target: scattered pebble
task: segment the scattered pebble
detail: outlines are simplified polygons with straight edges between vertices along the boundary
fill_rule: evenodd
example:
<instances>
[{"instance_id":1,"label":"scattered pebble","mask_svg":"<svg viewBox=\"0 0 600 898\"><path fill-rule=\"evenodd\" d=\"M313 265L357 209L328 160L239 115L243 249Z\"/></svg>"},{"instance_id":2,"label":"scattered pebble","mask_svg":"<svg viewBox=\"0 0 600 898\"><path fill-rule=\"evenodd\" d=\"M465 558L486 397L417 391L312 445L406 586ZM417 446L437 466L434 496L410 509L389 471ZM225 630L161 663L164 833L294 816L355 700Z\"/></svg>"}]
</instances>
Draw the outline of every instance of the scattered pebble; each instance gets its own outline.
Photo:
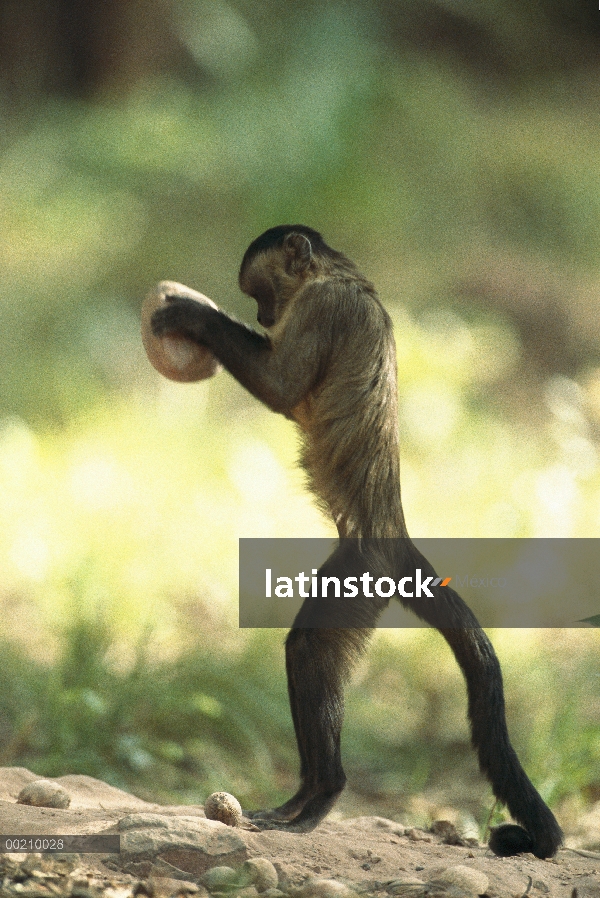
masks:
<instances>
[{"instance_id":1,"label":"scattered pebble","mask_svg":"<svg viewBox=\"0 0 600 898\"><path fill-rule=\"evenodd\" d=\"M311 878L303 885L298 894L299 898L356 898L357 893L346 885L336 880L328 879L313 879Z\"/></svg>"},{"instance_id":2,"label":"scattered pebble","mask_svg":"<svg viewBox=\"0 0 600 898\"><path fill-rule=\"evenodd\" d=\"M224 891L234 889L238 884L239 875L237 871L228 866L219 866L209 869L201 878L201 883L211 892Z\"/></svg>"},{"instance_id":3,"label":"scattered pebble","mask_svg":"<svg viewBox=\"0 0 600 898\"><path fill-rule=\"evenodd\" d=\"M458 892L462 892L467 896L475 896L483 895L487 890L489 882L488 877L482 872L474 868L463 865L457 865L434 872L430 879L430 884L436 887L441 886L448 891L452 889Z\"/></svg>"},{"instance_id":4,"label":"scattered pebble","mask_svg":"<svg viewBox=\"0 0 600 898\"><path fill-rule=\"evenodd\" d=\"M420 898L427 894L427 887L425 882L418 879L412 880L399 880L393 881L387 884L387 891L391 894L400 898Z\"/></svg>"},{"instance_id":5,"label":"scattered pebble","mask_svg":"<svg viewBox=\"0 0 600 898\"><path fill-rule=\"evenodd\" d=\"M229 826L239 826L242 821L242 809L237 799L229 793L225 792L214 792L205 800L204 809L207 818L213 820L219 821Z\"/></svg>"},{"instance_id":6,"label":"scattered pebble","mask_svg":"<svg viewBox=\"0 0 600 898\"><path fill-rule=\"evenodd\" d=\"M432 836L427 834L423 830L416 828L412 828L405 833L411 841L432 842Z\"/></svg>"},{"instance_id":7,"label":"scattered pebble","mask_svg":"<svg viewBox=\"0 0 600 898\"><path fill-rule=\"evenodd\" d=\"M254 885L259 893L264 892L268 890L277 888L278 884L278 874L276 868L267 858L260 857L250 859L245 862L242 867L242 878L247 878L248 883Z\"/></svg>"},{"instance_id":8,"label":"scattered pebble","mask_svg":"<svg viewBox=\"0 0 600 898\"><path fill-rule=\"evenodd\" d=\"M447 820L437 820L432 824L431 829L432 832L440 837L443 843L451 845L461 845L462 841L461 836L456 827L453 823Z\"/></svg>"},{"instance_id":9,"label":"scattered pebble","mask_svg":"<svg viewBox=\"0 0 600 898\"><path fill-rule=\"evenodd\" d=\"M57 783L48 780L41 779L32 782L26 785L20 792L17 798L17 803L26 805L59 809L65 809L69 807L71 802L71 796L62 786Z\"/></svg>"}]
</instances>

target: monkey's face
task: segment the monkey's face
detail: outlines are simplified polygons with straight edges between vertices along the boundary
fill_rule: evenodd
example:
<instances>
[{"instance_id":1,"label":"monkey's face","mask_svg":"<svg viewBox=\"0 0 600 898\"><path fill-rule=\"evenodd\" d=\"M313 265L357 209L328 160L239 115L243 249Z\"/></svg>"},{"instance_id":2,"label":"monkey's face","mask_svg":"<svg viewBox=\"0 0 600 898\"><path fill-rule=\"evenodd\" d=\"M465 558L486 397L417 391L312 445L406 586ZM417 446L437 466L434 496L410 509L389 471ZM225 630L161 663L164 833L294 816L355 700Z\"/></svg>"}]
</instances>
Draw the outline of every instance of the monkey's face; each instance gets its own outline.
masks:
<instances>
[{"instance_id":1,"label":"monkey's face","mask_svg":"<svg viewBox=\"0 0 600 898\"><path fill-rule=\"evenodd\" d=\"M298 291L304 287L308 279L314 277L318 266L314 255L309 237L304 233L298 233L294 227L290 227L289 232L284 235L282 240L264 248L259 243L272 232L268 231L248 248L243 260L239 276L239 284L243 292L255 299L258 305L258 322L267 329L274 327L282 318L284 312ZM309 231L321 240L317 232ZM300 231L310 230L301 226Z\"/></svg>"},{"instance_id":2,"label":"monkey's face","mask_svg":"<svg viewBox=\"0 0 600 898\"><path fill-rule=\"evenodd\" d=\"M273 284L268 280L260 281L257 289L251 294L257 303L257 320L260 325L267 329L271 328L277 321L279 317L279 312L275 288Z\"/></svg>"},{"instance_id":3,"label":"monkey's face","mask_svg":"<svg viewBox=\"0 0 600 898\"><path fill-rule=\"evenodd\" d=\"M250 260L240 273L239 283L243 292L255 299L258 307L257 318L260 325L266 329L271 328L280 321L285 309L298 290L304 284L304 279L297 274L291 274L286 270L281 252L265 252Z\"/></svg>"},{"instance_id":4,"label":"monkey's face","mask_svg":"<svg viewBox=\"0 0 600 898\"><path fill-rule=\"evenodd\" d=\"M258 303L257 318L260 325L267 329L273 326L278 319L278 306L275 287L272 281L264 267L257 265L255 260L240 275L240 286L243 292L252 297Z\"/></svg>"}]
</instances>

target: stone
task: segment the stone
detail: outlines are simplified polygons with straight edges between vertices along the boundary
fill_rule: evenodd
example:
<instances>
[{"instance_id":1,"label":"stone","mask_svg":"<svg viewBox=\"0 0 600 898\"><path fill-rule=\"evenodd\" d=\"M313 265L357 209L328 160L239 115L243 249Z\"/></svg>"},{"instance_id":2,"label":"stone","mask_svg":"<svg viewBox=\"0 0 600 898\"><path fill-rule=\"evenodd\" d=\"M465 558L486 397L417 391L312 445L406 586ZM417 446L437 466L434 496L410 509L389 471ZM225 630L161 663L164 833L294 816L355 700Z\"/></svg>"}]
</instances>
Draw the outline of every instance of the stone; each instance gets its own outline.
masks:
<instances>
[{"instance_id":1,"label":"stone","mask_svg":"<svg viewBox=\"0 0 600 898\"><path fill-rule=\"evenodd\" d=\"M259 893L272 889L277 888L278 882L278 874L276 868L267 858L260 857L247 860L243 865L241 873L241 881L248 884L254 885Z\"/></svg>"},{"instance_id":2,"label":"stone","mask_svg":"<svg viewBox=\"0 0 600 898\"><path fill-rule=\"evenodd\" d=\"M600 876L590 875L582 876L577 880L577 885L572 891L572 898L600 898Z\"/></svg>"},{"instance_id":3,"label":"stone","mask_svg":"<svg viewBox=\"0 0 600 898\"><path fill-rule=\"evenodd\" d=\"M159 898L167 898L167 896L181 896L181 898L188 898L192 895L196 898L201 898L208 894L206 890L193 881L172 879L164 876L154 876L152 882L155 889L155 895Z\"/></svg>"},{"instance_id":4,"label":"stone","mask_svg":"<svg viewBox=\"0 0 600 898\"><path fill-rule=\"evenodd\" d=\"M217 866L208 870L202 877L202 884L211 892L219 892L232 890L239 885L239 874L232 867L226 866Z\"/></svg>"},{"instance_id":5,"label":"stone","mask_svg":"<svg viewBox=\"0 0 600 898\"><path fill-rule=\"evenodd\" d=\"M26 805L59 809L65 809L69 807L71 803L71 797L67 790L59 784L50 780L40 779L30 783L23 787L19 793L17 799L17 803Z\"/></svg>"},{"instance_id":6,"label":"stone","mask_svg":"<svg viewBox=\"0 0 600 898\"><path fill-rule=\"evenodd\" d=\"M431 830L434 834L439 836L445 844L454 845L461 845L462 841L461 837L455 825L451 821L445 820L436 820L432 825Z\"/></svg>"},{"instance_id":7,"label":"stone","mask_svg":"<svg viewBox=\"0 0 600 898\"><path fill-rule=\"evenodd\" d=\"M336 880L320 879L309 879L303 886L299 893L300 898L356 898L357 893L346 885Z\"/></svg>"},{"instance_id":8,"label":"stone","mask_svg":"<svg viewBox=\"0 0 600 898\"><path fill-rule=\"evenodd\" d=\"M238 866L247 859L248 853L244 841L230 828L221 823L194 816L171 816L149 813L139 813L126 816L119 821L118 828L121 834L121 854L111 856L112 865L139 878L146 878L150 875L186 880L192 877L200 877L209 869L220 866Z\"/></svg>"},{"instance_id":9,"label":"stone","mask_svg":"<svg viewBox=\"0 0 600 898\"><path fill-rule=\"evenodd\" d=\"M411 828L410 830L406 830L405 833L411 841L420 842L432 842L432 837L419 828Z\"/></svg>"},{"instance_id":10,"label":"stone","mask_svg":"<svg viewBox=\"0 0 600 898\"><path fill-rule=\"evenodd\" d=\"M148 294L143 303L141 313L141 329L142 341L149 360L156 370L169 379L181 382L192 382L211 377L221 369L221 365L211 351L207 348L176 334L168 334L158 337L153 334L151 326L151 319L154 312L168 304L168 296L190 299L216 309L217 307L210 298L177 282L163 281L154 287Z\"/></svg>"},{"instance_id":11,"label":"stone","mask_svg":"<svg viewBox=\"0 0 600 898\"><path fill-rule=\"evenodd\" d=\"M424 881L416 879L410 880L397 880L393 881L387 885L387 891L394 896L400 896L400 898L421 898L427 894L427 887Z\"/></svg>"},{"instance_id":12,"label":"stone","mask_svg":"<svg viewBox=\"0 0 600 898\"><path fill-rule=\"evenodd\" d=\"M242 820L242 809L237 799L229 793L225 792L214 792L205 800L204 809L206 816L209 820L217 820L229 826L239 826Z\"/></svg>"},{"instance_id":13,"label":"stone","mask_svg":"<svg viewBox=\"0 0 600 898\"><path fill-rule=\"evenodd\" d=\"M435 888L441 887L446 892L476 897L485 893L489 883L488 877L481 871L465 865L456 865L432 874L429 885Z\"/></svg>"}]
</instances>

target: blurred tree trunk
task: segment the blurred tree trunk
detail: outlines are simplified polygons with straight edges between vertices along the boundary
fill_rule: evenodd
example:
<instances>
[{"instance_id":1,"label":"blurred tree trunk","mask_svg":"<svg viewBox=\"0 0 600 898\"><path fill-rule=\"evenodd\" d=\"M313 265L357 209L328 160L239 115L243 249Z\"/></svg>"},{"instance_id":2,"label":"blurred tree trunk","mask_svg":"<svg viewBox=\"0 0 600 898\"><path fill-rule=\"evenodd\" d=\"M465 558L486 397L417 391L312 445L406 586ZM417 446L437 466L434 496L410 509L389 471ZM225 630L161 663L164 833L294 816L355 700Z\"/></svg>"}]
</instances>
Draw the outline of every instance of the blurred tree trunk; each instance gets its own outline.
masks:
<instances>
[{"instance_id":1,"label":"blurred tree trunk","mask_svg":"<svg viewBox=\"0 0 600 898\"><path fill-rule=\"evenodd\" d=\"M43 95L56 94L72 97L88 97L100 93L129 89L145 76L162 68L178 48L177 39L170 28L170 13L173 0L0 0L0 87L10 112Z\"/></svg>"}]
</instances>

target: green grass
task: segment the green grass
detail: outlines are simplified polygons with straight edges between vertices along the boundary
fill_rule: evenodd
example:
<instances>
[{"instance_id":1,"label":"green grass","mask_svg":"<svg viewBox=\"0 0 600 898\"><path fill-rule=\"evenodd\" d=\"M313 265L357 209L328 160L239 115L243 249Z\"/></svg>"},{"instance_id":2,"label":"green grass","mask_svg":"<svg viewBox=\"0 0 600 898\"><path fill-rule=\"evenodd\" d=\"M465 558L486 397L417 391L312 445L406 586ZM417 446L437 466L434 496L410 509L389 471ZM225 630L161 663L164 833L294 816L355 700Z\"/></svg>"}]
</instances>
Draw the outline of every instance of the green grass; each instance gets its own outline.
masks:
<instances>
[{"instance_id":1,"label":"green grass","mask_svg":"<svg viewBox=\"0 0 600 898\"><path fill-rule=\"evenodd\" d=\"M0 673L0 718L3 735L2 764L27 766L42 776L86 773L151 800L175 803L201 803L212 791L224 789L237 795L244 807L270 806L289 796L295 787L298 764L285 686L282 631L252 631L242 635L212 622L209 608L206 612L206 625L195 648L161 659L150 634L135 646L118 643L102 615L82 616L60 635L52 663L35 660L16 644L3 643ZM348 690L344 753L350 787L340 806L344 813L368 812L424 822L440 808L452 806L473 816L483 826L493 803L489 787L477 772L466 723L466 696L460 673L443 640L433 631L380 631ZM597 672L598 632L582 631L497 632L493 636L504 664L510 730L519 754L545 799L558 809L566 807L567 822L600 794L598 732L600 724L599 685Z\"/></svg>"}]
</instances>

